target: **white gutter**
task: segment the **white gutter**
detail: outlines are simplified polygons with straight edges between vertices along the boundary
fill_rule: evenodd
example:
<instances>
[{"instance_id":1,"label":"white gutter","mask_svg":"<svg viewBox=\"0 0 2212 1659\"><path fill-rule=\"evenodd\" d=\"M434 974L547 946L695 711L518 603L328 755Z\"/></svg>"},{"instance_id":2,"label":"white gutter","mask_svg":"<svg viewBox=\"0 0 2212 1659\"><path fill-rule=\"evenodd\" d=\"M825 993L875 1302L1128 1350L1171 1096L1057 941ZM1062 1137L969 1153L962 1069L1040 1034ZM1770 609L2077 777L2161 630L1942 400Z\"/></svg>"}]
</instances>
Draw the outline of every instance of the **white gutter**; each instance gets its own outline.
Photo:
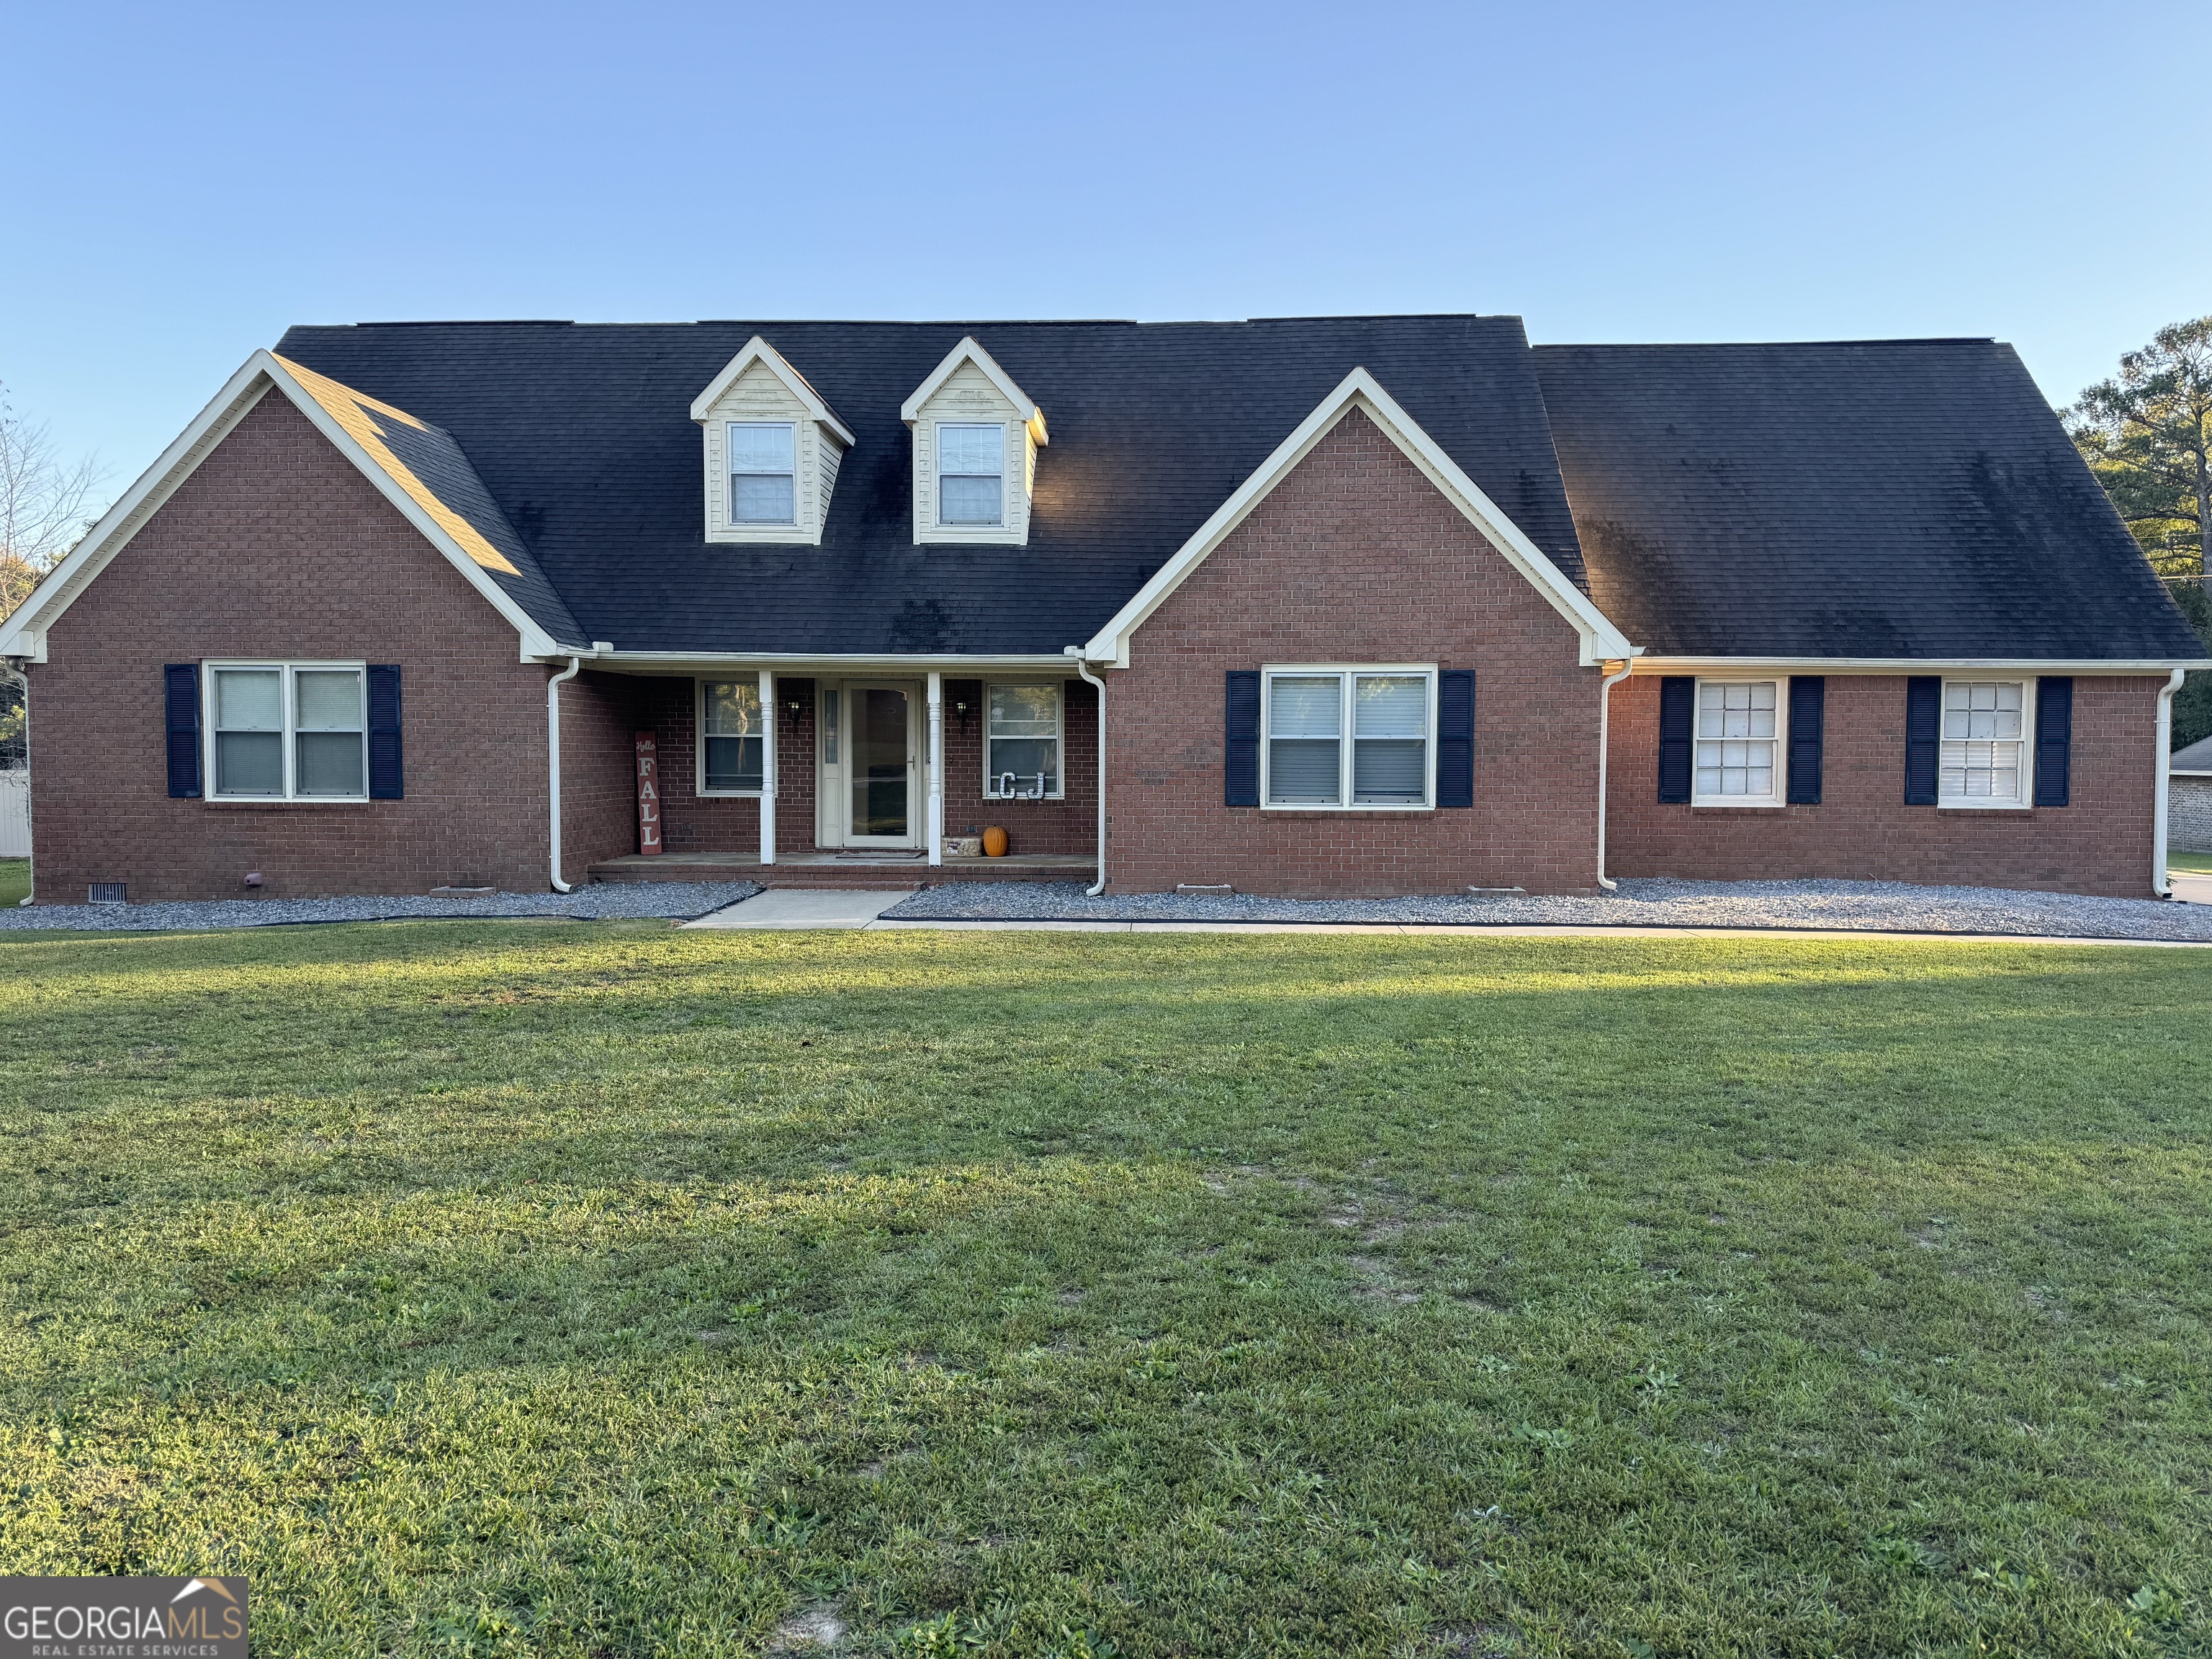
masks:
<instances>
[{"instance_id":1,"label":"white gutter","mask_svg":"<svg viewBox=\"0 0 2212 1659\"><path fill-rule=\"evenodd\" d=\"M2172 669L2166 685L2158 693L2156 726L2157 764L2154 808L2153 891L2158 897L2172 897L2172 888L2166 868L2168 852L2168 799L2170 771L2171 708L2172 697L2185 678L2183 669Z\"/></svg>"},{"instance_id":2,"label":"white gutter","mask_svg":"<svg viewBox=\"0 0 2212 1659\"><path fill-rule=\"evenodd\" d=\"M2082 677L2136 676L2166 672L2177 667L2212 668L2212 659L2081 659L2008 658L1832 658L1763 656L1663 656L1646 654L1636 658L1635 671L1639 676L1728 672L1755 669L1829 674L1931 675L1943 673L2004 672Z\"/></svg>"},{"instance_id":3,"label":"white gutter","mask_svg":"<svg viewBox=\"0 0 2212 1659\"><path fill-rule=\"evenodd\" d=\"M1601 683L1601 695L1600 744L1597 803L1597 882L1602 892L1617 891L1617 883L1605 874L1609 745L1609 699L1612 688L1630 676L1635 665L1632 659L1624 662L1618 672L1607 674Z\"/></svg>"},{"instance_id":4,"label":"white gutter","mask_svg":"<svg viewBox=\"0 0 2212 1659\"><path fill-rule=\"evenodd\" d=\"M1097 881L1086 890L1086 896L1098 896L1107 884L1107 822L1106 788L1107 775L1106 712L1106 686L1103 679L1092 674L1080 654L1082 647L1067 647L1067 654L1073 657L1079 677L1097 689L1098 702L1097 743L1098 752Z\"/></svg>"},{"instance_id":5,"label":"white gutter","mask_svg":"<svg viewBox=\"0 0 2212 1659\"><path fill-rule=\"evenodd\" d=\"M550 812L550 865L551 885L557 893L567 893L574 890L562 878L562 829L561 728L559 713L559 687L580 673L581 656L570 656L567 670L549 678L547 690Z\"/></svg>"}]
</instances>

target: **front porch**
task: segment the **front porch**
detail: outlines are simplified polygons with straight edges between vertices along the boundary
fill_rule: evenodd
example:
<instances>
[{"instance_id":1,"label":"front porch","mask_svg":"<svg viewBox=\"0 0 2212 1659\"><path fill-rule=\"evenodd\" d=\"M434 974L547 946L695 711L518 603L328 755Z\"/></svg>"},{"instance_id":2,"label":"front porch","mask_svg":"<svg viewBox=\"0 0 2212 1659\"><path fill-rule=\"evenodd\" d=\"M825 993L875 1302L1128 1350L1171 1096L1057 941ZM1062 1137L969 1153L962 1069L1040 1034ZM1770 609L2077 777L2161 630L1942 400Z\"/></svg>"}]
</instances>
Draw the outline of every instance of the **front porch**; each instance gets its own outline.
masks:
<instances>
[{"instance_id":1,"label":"front porch","mask_svg":"<svg viewBox=\"0 0 2212 1659\"><path fill-rule=\"evenodd\" d=\"M873 849L780 852L773 866L738 853L686 852L652 855L629 854L598 861L589 866L588 878L592 882L628 883L655 881L752 881L768 887L918 887L965 881L1092 882L1097 875L1093 855L1058 853L1012 854L1001 857L947 858L941 866L929 866L923 853L900 854Z\"/></svg>"}]
</instances>

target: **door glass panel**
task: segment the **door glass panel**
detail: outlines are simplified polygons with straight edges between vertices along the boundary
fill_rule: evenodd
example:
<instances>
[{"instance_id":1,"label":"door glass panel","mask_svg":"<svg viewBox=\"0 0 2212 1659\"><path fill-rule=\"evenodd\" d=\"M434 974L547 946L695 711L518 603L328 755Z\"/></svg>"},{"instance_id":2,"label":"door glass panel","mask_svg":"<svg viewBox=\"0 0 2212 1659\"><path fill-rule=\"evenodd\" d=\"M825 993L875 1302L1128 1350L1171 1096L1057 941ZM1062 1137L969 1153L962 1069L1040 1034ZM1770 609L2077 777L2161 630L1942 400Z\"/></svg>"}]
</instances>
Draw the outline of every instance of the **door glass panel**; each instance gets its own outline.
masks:
<instances>
[{"instance_id":1,"label":"door glass panel","mask_svg":"<svg viewBox=\"0 0 2212 1659\"><path fill-rule=\"evenodd\" d=\"M852 800L851 834L868 837L905 838L908 834L908 727L907 693L896 688L859 688L851 693Z\"/></svg>"}]
</instances>

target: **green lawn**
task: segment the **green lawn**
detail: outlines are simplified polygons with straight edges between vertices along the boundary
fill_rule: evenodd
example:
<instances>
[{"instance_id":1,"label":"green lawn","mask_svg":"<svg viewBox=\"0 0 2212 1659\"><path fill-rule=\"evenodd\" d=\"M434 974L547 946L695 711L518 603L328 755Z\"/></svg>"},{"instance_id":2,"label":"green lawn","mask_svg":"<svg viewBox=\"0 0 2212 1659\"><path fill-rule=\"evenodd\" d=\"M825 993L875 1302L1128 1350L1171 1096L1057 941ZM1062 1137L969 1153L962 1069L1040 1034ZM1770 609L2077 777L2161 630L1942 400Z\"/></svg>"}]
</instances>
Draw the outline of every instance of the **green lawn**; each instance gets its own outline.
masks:
<instances>
[{"instance_id":1,"label":"green lawn","mask_svg":"<svg viewBox=\"0 0 2212 1659\"><path fill-rule=\"evenodd\" d=\"M2212 852L2169 850L2167 864L2170 870L2198 872L2212 872Z\"/></svg>"},{"instance_id":2,"label":"green lawn","mask_svg":"<svg viewBox=\"0 0 2212 1659\"><path fill-rule=\"evenodd\" d=\"M247 1572L261 1651L278 1655L750 1655L793 1615L830 1604L850 1653L1213 1655L2182 1655L2212 1648L2212 953L1902 943L961 934L683 934L656 926L458 924L0 941L0 1566L15 1572Z\"/></svg>"},{"instance_id":3,"label":"green lawn","mask_svg":"<svg viewBox=\"0 0 2212 1659\"><path fill-rule=\"evenodd\" d=\"M0 907L15 905L30 892L30 861L27 859L0 859Z\"/></svg>"}]
</instances>

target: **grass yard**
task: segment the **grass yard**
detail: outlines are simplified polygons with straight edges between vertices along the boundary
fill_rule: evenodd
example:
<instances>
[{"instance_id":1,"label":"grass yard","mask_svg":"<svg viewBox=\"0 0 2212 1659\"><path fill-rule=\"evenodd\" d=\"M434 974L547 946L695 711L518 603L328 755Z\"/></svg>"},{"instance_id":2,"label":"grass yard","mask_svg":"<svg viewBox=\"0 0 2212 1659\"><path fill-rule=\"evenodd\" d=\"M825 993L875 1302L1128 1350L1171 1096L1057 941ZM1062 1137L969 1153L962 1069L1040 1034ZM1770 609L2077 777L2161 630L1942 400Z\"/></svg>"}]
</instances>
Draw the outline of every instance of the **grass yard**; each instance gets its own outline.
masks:
<instances>
[{"instance_id":1,"label":"grass yard","mask_svg":"<svg viewBox=\"0 0 2212 1659\"><path fill-rule=\"evenodd\" d=\"M30 893L30 861L27 859L0 859L0 907L16 905Z\"/></svg>"},{"instance_id":2,"label":"grass yard","mask_svg":"<svg viewBox=\"0 0 2212 1659\"><path fill-rule=\"evenodd\" d=\"M1490 940L1389 937L679 933L660 927L452 923L162 938L0 938L0 1562L17 1573L247 1572L260 1652L281 1655L753 1655L809 1609L844 1623L840 1652L1000 1656L2204 1654L2212 1641L2212 952L1842 941Z\"/></svg>"},{"instance_id":3,"label":"grass yard","mask_svg":"<svg viewBox=\"0 0 2212 1659\"><path fill-rule=\"evenodd\" d=\"M2167 865L2170 870L2194 872L2212 872L2212 852L2179 850L2170 850L2167 858Z\"/></svg>"}]
</instances>

